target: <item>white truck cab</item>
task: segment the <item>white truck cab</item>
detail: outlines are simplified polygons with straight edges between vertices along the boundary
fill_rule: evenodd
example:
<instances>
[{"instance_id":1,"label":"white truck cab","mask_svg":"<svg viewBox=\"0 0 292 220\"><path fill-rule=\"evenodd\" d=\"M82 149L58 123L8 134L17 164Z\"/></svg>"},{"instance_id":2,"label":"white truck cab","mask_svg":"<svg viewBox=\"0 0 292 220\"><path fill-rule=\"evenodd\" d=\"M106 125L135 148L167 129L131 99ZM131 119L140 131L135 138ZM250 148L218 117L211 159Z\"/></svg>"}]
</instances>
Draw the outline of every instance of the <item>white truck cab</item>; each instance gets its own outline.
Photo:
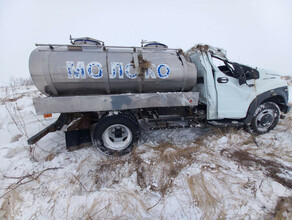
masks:
<instances>
[{"instance_id":1,"label":"white truck cab","mask_svg":"<svg viewBox=\"0 0 292 220\"><path fill-rule=\"evenodd\" d=\"M236 123L240 122L248 126L253 125L253 131L261 133L267 132L278 120L280 111L287 113L291 108L287 105L288 99L288 92L287 81L281 80L280 75L262 69L254 68L229 61L226 57L226 53L223 49L214 47L207 45L197 45L191 49L187 53L191 61L197 66L198 72L198 83L194 90L199 92L199 101L205 104L207 108L206 119L210 121L215 120L219 121L224 120ZM257 109L257 108L265 109L260 115ZM254 116L257 112L259 115L255 120Z\"/></svg>"}]
</instances>

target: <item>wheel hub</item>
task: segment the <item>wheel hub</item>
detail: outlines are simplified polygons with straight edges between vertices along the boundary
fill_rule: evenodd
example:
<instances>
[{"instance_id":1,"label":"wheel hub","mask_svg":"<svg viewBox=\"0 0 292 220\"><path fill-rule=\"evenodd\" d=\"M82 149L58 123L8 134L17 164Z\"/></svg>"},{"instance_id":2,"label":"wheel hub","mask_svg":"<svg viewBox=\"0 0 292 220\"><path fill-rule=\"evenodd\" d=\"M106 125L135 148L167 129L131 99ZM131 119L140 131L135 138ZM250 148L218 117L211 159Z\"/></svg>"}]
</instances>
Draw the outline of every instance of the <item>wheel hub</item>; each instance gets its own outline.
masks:
<instances>
[{"instance_id":1,"label":"wheel hub","mask_svg":"<svg viewBox=\"0 0 292 220\"><path fill-rule=\"evenodd\" d=\"M263 116L260 122L261 125L264 126L268 124L272 124L271 123L273 120L273 116L269 114L267 114Z\"/></svg>"},{"instance_id":2,"label":"wheel hub","mask_svg":"<svg viewBox=\"0 0 292 220\"><path fill-rule=\"evenodd\" d=\"M268 109L263 111L257 116L256 120L258 129L261 131L265 131L268 130L271 125L272 125L275 118L274 111L270 109Z\"/></svg>"},{"instance_id":3,"label":"wheel hub","mask_svg":"<svg viewBox=\"0 0 292 220\"><path fill-rule=\"evenodd\" d=\"M119 151L124 149L128 147L131 142L133 138L132 133L128 127L124 125L120 124L115 124L113 125L112 125L105 130L102 135L102 139L105 146L113 150L117 150Z\"/></svg>"},{"instance_id":4,"label":"wheel hub","mask_svg":"<svg viewBox=\"0 0 292 220\"><path fill-rule=\"evenodd\" d=\"M124 132L123 133L122 129L115 129L114 134L115 137L117 138L121 138Z\"/></svg>"}]
</instances>

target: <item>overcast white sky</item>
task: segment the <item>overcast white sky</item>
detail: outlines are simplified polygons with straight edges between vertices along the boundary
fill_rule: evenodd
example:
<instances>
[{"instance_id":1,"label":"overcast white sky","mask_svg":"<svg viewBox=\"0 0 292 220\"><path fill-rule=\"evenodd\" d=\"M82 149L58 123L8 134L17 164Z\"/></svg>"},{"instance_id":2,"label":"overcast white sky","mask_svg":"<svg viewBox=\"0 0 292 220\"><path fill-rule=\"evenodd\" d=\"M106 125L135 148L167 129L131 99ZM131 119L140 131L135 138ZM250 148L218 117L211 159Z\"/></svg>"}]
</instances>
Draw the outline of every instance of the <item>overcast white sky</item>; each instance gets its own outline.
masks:
<instances>
[{"instance_id":1,"label":"overcast white sky","mask_svg":"<svg viewBox=\"0 0 292 220\"><path fill-rule=\"evenodd\" d=\"M166 1L152 0L143 1L135 0L125 0L121 1L109 0L98 1L82 0L24 0L0 0L0 71L1 80L0 85L8 84L11 76L18 77L29 77L28 62L30 53L35 47L34 43L69 43L69 35L76 37L83 37L87 36L105 41L105 45L116 45L139 46L142 39L160 41L172 48L181 48L186 50L198 43L206 43L226 49L229 59L250 65L270 69L285 74L292 75L292 0L253 0L247 1L224 0L220 1L216 0L170 0Z\"/></svg>"}]
</instances>

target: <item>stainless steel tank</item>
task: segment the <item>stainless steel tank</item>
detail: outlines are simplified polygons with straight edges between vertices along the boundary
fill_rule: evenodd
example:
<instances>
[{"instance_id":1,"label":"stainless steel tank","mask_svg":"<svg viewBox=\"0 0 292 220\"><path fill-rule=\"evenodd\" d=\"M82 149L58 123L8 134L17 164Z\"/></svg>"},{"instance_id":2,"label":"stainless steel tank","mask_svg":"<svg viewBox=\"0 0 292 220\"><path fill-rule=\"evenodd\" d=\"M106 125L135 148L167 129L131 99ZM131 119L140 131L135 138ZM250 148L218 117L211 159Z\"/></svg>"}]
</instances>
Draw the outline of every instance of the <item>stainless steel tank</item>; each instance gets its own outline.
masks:
<instances>
[{"instance_id":1,"label":"stainless steel tank","mask_svg":"<svg viewBox=\"0 0 292 220\"><path fill-rule=\"evenodd\" d=\"M196 84L197 71L195 65L187 61L183 55L176 49L169 49L166 45L156 42L151 42L139 47L122 47L104 46L103 42L90 38L80 38L72 40L72 45L61 45L51 44L41 45L32 52L30 56L29 65L30 73L36 87L44 94L50 96L63 96L93 94L128 93L166 92L187 91L191 90Z\"/></svg>"}]
</instances>

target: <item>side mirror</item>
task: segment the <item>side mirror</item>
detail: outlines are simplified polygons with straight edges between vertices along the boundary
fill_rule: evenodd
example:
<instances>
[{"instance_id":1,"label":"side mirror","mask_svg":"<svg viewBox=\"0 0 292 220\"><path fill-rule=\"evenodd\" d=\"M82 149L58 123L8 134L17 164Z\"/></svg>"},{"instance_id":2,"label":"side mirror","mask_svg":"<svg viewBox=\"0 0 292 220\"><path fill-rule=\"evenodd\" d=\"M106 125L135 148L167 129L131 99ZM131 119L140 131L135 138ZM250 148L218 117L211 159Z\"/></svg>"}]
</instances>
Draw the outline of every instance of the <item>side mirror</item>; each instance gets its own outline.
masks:
<instances>
[{"instance_id":1,"label":"side mirror","mask_svg":"<svg viewBox=\"0 0 292 220\"><path fill-rule=\"evenodd\" d=\"M246 83L246 78L245 77L241 77L240 79L239 77L239 85L247 84Z\"/></svg>"},{"instance_id":2,"label":"side mirror","mask_svg":"<svg viewBox=\"0 0 292 220\"><path fill-rule=\"evenodd\" d=\"M254 79L255 78L253 72L252 72L248 70L249 71L246 71L245 75L247 80L252 79Z\"/></svg>"},{"instance_id":3,"label":"side mirror","mask_svg":"<svg viewBox=\"0 0 292 220\"><path fill-rule=\"evenodd\" d=\"M251 75L252 77L253 73L249 70L248 71L247 70L245 74L247 75Z\"/></svg>"},{"instance_id":4,"label":"side mirror","mask_svg":"<svg viewBox=\"0 0 292 220\"><path fill-rule=\"evenodd\" d=\"M239 81L239 85L242 85L246 83L246 77L244 72L241 66L237 63L233 63L233 64L235 71L237 77Z\"/></svg>"}]
</instances>

